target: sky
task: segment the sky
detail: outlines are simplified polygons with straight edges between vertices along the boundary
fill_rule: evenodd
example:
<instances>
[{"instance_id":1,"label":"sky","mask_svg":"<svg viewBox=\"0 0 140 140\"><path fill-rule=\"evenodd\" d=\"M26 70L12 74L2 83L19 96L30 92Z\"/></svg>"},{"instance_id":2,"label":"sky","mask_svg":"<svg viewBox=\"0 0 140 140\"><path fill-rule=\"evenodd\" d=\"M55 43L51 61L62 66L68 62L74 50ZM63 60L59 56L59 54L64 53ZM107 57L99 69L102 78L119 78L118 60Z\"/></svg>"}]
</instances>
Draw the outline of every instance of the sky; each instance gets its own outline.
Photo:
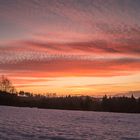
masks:
<instances>
[{"instance_id":1,"label":"sky","mask_svg":"<svg viewBox=\"0 0 140 140\"><path fill-rule=\"evenodd\" d=\"M140 7L140 0L62 0L0 0L0 75L5 75L11 80L18 91L21 90L44 94L49 93L56 93L59 95L85 95L98 96L106 94L113 95L134 93L140 96Z\"/></svg>"}]
</instances>

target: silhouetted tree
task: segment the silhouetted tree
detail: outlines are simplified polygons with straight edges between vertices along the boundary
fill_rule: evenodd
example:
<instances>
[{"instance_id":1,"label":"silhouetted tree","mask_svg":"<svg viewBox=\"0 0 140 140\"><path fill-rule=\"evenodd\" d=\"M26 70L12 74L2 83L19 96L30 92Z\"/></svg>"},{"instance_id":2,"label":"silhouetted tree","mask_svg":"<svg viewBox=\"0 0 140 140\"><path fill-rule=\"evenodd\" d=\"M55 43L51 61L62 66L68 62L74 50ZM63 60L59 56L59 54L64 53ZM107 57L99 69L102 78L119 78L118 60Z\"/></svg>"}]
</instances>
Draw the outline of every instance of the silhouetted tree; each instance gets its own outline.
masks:
<instances>
[{"instance_id":1,"label":"silhouetted tree","mask_svg":"<svg viewBox=\"0 0 140 140\"><path fill-rule=\"evenodd\" d=\"M13 85L12 86L12 82L7 78L8 77L2 76L0 78L0 91L4 92L15 93L15 89Z\"/></svg>"},{"instance_id":2,"label":"silhouetted tree","mask_svg":"<svg viewBox=\"0 0 140 140\"><path fill-rule=\"evenodd\" d=\"M103 95L102 102L102 106L103 110L107 111L108 107L108 98L106 94L104 97Z\"/></svg>"}]
</instances>

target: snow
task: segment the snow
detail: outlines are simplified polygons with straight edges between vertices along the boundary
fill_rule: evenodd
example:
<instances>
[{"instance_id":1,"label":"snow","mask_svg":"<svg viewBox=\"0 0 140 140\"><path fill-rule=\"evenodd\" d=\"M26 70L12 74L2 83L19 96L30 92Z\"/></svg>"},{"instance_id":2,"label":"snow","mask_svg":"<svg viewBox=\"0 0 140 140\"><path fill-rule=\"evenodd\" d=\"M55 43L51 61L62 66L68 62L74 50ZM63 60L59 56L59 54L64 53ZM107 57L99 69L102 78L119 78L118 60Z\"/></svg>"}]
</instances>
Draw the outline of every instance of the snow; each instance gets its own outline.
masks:
<instances>
[{"instance_id":1,"label":"snow","mask_svg":"<svg viewBox=\"0 0 140 140\"><path fill-rule=\"evenodd\" d=\"M140 114L111 113L103 112L98 112L78 111L53 110L44 109L30 108L8 107L4 106L0 106L0 140L140 140Z\"/></svg>"}]
</instances>

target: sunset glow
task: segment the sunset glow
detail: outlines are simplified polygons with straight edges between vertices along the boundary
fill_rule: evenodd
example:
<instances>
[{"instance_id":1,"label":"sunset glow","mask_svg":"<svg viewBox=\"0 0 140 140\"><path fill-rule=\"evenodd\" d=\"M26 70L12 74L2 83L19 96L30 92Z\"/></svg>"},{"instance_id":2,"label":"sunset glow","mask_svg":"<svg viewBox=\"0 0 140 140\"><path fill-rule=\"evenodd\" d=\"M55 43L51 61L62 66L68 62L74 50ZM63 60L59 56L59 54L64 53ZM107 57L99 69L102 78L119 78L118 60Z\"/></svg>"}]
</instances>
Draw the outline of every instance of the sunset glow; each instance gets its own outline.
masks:
<instances>
[{"instance_id":1,"label":"sunset glow","mask_svg":"<svg viewBox=\"0 0 140 140\"><path fill-rule=\"evenodd\" d=\"M16 0L12 1L8 0L4 1L0 1L0 75L6 75L13 83L18 91L22 90L40 94L53 93L60 95L86 95L101 96L105 94L112 95L117 95L128 94L132 92L138 96L140 96L140 94L136 94L140 91L140 18L140 0L107 0L106 2L103 0L25 0Z\"/></svg>"}]
</instances>

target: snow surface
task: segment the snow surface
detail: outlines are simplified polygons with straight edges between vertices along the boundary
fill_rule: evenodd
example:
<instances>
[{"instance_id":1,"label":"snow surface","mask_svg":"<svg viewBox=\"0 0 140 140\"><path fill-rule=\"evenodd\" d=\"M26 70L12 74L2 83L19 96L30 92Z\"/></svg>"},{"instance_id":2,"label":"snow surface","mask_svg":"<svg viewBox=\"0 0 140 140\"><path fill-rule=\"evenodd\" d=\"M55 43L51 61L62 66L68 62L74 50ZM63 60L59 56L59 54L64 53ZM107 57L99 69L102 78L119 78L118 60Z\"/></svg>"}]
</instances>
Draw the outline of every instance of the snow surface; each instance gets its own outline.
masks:
<instances>
[{"instance_id":1,"label":"snow surface","mask_svg":"<svg viewBox=\"0 0 140 140\"><path fill-rule=\"evenodd\" d=\"M99 112L77 111L54 110L43 109L31 108L24 108L12 107L0 106L0 140L140 140L140 114L131 114L113 113Z\"/></svg>"}]
</instances>

